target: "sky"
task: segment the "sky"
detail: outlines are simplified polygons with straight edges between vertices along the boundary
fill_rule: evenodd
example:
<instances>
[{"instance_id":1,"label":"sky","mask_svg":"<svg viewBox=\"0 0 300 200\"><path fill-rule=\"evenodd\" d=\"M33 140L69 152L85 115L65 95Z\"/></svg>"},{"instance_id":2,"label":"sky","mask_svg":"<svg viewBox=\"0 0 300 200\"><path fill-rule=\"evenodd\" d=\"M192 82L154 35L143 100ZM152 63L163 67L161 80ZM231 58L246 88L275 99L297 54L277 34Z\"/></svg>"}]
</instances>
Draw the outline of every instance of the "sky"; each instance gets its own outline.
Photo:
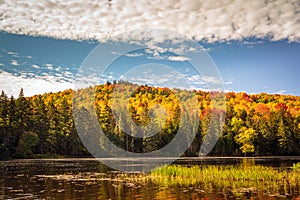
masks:
<instances>
[{"instance_id":1,"label":"sky","mask_svg":"<svg viewBox=\"0 0 300 200\"><path fill-rule=\"evenodd\" d=\"M81 81L101 80L125 79L134 82L158 86L169 86L209 90L214 84L221 85L225 91L244 91L248 93L258 93L265 92L270 93L300 95L299 85L300 59L300 3L296 1L289 1L279 0L270 2L258 1L229 1L225 0L213 1L204 0L176 1L168 0L164 1L152 0L120 1L82 1L78 0L70 1L49 0L41 1L11 1L5 0L0 5L0 90L4 90L7 94L17 96L22 86L26 96L48 92L55 92L70 88L76 88ZM193 70L193 64L201 66L200 72ZM193 56L201 57L196 63ZM132 42L136 45L133 49ZM206 70L211 67L211 71Z\"/></svg>"}]
</instances>

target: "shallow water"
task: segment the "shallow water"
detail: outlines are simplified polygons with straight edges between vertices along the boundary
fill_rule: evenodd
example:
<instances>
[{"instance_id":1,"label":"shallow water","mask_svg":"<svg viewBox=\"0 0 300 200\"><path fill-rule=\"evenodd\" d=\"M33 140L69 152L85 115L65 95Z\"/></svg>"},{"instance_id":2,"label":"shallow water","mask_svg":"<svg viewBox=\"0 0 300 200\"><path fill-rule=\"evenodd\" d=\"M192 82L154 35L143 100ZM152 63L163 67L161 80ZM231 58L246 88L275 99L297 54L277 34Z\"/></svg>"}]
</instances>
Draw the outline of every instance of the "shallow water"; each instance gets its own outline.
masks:
<instances>
[{"instance_id":1,"label":"shallow water","mask_svg":"<svg viewBox=\"0 0 300 200\"><path fill-rule=\"evenodd\" d=\"M175 186L171 187L164 187L156 185L152 183L123 181L118 175L121 173L107 167L97 160L88 158L90 159L31 159L4 161L0 161L0 169L2 173L0 175L0 199L251 199L300 199L299 191L300 187L294 188L287 193L285 188L277 193L271 194L266 191L262 196L258 196L254 188L240 188L248 191L247 195L242 195L238 197L227 195L231 190L227 188L217 189L213 187L208 191L206 186L199 185L188 187ZM300 157L279 157L241 158L207 158L182 158L176 161L176 164L191 165L253 165L257 164L285 168L292 166L292 163L300 162ZM129 159L111 159L110 161L131 166L136 164ZM152 162L156 162L154 158L143 162L147 165ZM143 169L143 165L139 164L138 168ZM169 158L160 158L165 161Z\"/></svg>"}]
</instances>

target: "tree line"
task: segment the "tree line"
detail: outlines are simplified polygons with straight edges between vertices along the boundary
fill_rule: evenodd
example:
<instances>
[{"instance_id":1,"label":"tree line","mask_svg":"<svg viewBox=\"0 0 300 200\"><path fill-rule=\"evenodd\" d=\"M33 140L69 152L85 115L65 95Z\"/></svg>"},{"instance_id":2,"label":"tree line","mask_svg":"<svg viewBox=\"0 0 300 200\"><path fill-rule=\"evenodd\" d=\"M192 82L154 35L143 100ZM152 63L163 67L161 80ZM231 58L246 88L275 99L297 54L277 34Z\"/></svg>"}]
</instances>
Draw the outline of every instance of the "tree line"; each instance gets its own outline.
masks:
<instances>
[{"instance_id":1,"label":"tree line","mask_svg":"<svg viewBox=\"0 0 300 200\"><path fill-rule=\"evenodd\" d=\"M56 93L50 93L28 97L24 97L23 88L17 98L9 97L2 91L0 98L0 159L42 157L57 155L76 157L91 156L82 143L77 133L73 115L73 100L76 99L76 108L82 109L89 108L96 111L96 116L101 128L107 137L117 146L127 151L134 152L149 152L157 150L163 147L173 140L180 128L189 137L193 131L197 133L191 144L184 154L186 156L197 156L204 138L211 132L220 132L218 141L209 155L216 156L252 155L260 156L271 155L300 155L300 97L288 95L273 95L264 93L249 95L243 92L237 93L231 92L224 94L216 92L193 91L177 89L162 88L144 85L140 86L126 82L119 81L73 91L71 89ZM184 108L192 104L190 96L196 97L197 116L189 110ZM138 132L137 127L145 127L143 138L133 135ZM130 117L126 117L123 112L113 113L112 106L120 106L116 109L128 112ZM101 137L97 143L101 146L105 146ZM159 130L156 135L151 135L151 130ZM222 99L223 96L225 101L214 102L216 98ZM127 98L127 104L123 105ZM196 119L196 123L190 119ZM181 127L181 123L187 126ZM119 90L118 94L113 92ZM132 122L137 125L133 127Z\"/></svg>"}]
</instances>

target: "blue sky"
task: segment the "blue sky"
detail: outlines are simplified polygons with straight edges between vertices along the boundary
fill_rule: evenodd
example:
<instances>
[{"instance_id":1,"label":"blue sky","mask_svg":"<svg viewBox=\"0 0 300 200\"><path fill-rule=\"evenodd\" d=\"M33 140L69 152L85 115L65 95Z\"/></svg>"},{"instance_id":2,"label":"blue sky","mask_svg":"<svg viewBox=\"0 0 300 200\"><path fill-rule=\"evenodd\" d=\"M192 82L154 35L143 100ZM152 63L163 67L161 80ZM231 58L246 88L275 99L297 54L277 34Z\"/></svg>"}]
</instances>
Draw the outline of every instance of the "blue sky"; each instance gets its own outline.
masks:
<instances>
[{"instance_id":1,"label":"blue sky","mask_svg":"<svg viewBox=\"0 0 300 200\"><path fill-rule=\"evenodd\" d=\"M300 94L299 89L300 81L299 77L300 71L300 44L295 42L279 41L273 42L266 40L251 39L251 40L238 41L218 43L200 43L203 47L209 49L208 52L219 70L224 83L225 90L232 91L244 91L248 93L258 93L262 92L291 94L296 95ZM78 72L79 67L87 56L99 43L95 41L83 41L55 39L46 37L35 37L23 35L18 35L2 32L0 33L1 61L1 71L11 75L10 77L22 77L16 87L22 86L22 79L34 80L34 78L48 80L52 84L56 84L58 89L66 89L74 83L75 76ZM116 63L116 69L121 71L127 63L144 64L144 56L137 56L140 59L128 57L123 57ZM183 62L179 62L161 59L152 59L151 62L162 63L184 69L185 65ZM34 94L35 86L33 81L32 84L27 83L23 86L27 94ZM11 85L7 79L8 83L0 86L8 92L12 92L10 88L5 88L6 85ZM16 94L20 88L17 88L13 90ZM39 88L36 93L40 93ZM66 84L67 81L72 84ZM47 88L44 88L47 92Z\"/></svg>"},{"instance_id":2,"label":"blue sky","mask_svg":"<svg viewBox=\"0 0 300 200\"><path fill-rule=\"evenodd\" d=\"M210 53L221 73L227 90L240 91L245 91L249 93L258 93L262 92L275 93L283 93L296 95L300 94L299 88L300 82L299 76L300 74L300 59L299 55L300 51L300 43L290 43L286 41L279 41L273 42L266 40L258 40L252 39L253 44L242 44L239 42L233 42L230 44L217 44ZM232 84L226 84L226 82L232 82Z\"/></svg>"},{"instance_id":3,"label":"blue sky","mask_svg":"<svg viewBox=\"0 0 300 200\"><path fill-rule=\"evenodd\" d=\"M190 88L208 89L207 83L217 83L216 77L206 76L199 77L192 69L189 61L194 60L168 50L175 49L155 46L160 43L166 46L167 41L178 42L177 33L186 38L193 39L198 46L205 49L211 58L202 66L216 66L223 81L225 91L244 91L248 93L259 93L263 92L285 94L300 95L299 87L300 83L299 75L300 69L300 22L300 5L295 1L280 0L276 2L270 2L246 0L242 2L233 0L230 4L224 0L217 1L193 0L187 2L167 0L162 3L157 0L115 1L86 2L82 1L74 1L70 2L46 0L38 4L33 1L24 2L18 1L4 1L0 6L0 63L0 88L10 95L17 96L22 86L27 96L53 91L54 92L75 87L79 70L91 60L85 60L97 46L100 50L97 55L100 59L99 63L93 63L104 69L106 64L104 59L120 57L111 64L112 68L101 79L106 80L125 78L122 74L129 68L137 65L146 64L143 72L139 68L136 73L131 73L127 79L141 83L163 86L167 79L181 83L188 82ZM147 41L145 50L137 50L121 55L118 50L110 49L108 40L112 38L117 38L123 42L120 48L126 47L133 40ZM125 32L148 29L156 29L169 30L168 34L161 32L149 36L140 32L131 35ZM189 43L179 41L176 51L190 48ZM146 37L159 39L159 43L150 43ZM148 64L155 65L156 73L147 70L153 67ZM176 73L169 68L162 69L164 65L177 69ZM96 77L86 77L91 80Z\"/></svg>"}]
</instances>

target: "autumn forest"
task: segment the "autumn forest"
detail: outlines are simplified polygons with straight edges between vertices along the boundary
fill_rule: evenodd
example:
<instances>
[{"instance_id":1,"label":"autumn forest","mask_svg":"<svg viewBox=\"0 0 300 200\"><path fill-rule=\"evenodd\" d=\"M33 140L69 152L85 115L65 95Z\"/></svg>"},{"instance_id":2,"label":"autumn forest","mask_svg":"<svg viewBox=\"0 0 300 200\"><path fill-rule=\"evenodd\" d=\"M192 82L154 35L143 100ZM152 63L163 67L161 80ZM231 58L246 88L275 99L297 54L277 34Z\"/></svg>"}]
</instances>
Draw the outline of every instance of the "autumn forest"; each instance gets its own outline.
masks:
<instances>
[{"instance_id":1,"label":"autumn forest","mask_svg":"<svg viewBox=\"0 0 300 200\"><path fill-rule=\"evenodd\" d=\"M60 156L67 157L87 157L91 156L82 143L78 135L72 113L73 99L93 99L97 117L103 131L115 145L127 151L136 152L151 152L164 146L171 141L179 128L180 120L186 120L191 113L180 108L180 104L189 104L188 100L180 102L173 91L167 88L159 88L145 85L139 86L126 82L114 82L74 91L70 89L62 92L25 97L22 88L18 97L8 97L3 91L0 100L0 159L24 158ZM197 156L204 137L209 130L211 115L223 118L225 123L214 123L214 130L222 130L219 139L209 155L216 156L255 156L300 155L300 97L288 95L267 94L263 93L250 95L243 92L237 93L231 92L224 94L224 105L213 105L212 101L214 97L223 95L217 92L194 91L175 89L177 94L184 96L195 95L197 102L199 123L196 128L192 123L188 127L196 129L197 133L192 143L183 156ZM128 110L133 121L140 126L147 125L150 121L149 112L155 112L152 108L156 105L160 105L170 114L155 113L158 118L154 123L160 127L159 133L151 137L139 138L131 136L125 133L124 128L127 124L126 119L116 122L111 110L112 93L115 88L122 88L122 93L130 95L130 101L124 108ZM191 131L186 128L185 132L188 136ZM131 93L133 86L138 87ZM122 102L121 96L117 101ZM81 102L78 102L79 108ZM121 120L123 116L119 116Z\"/></svg>"}]
</instances>

